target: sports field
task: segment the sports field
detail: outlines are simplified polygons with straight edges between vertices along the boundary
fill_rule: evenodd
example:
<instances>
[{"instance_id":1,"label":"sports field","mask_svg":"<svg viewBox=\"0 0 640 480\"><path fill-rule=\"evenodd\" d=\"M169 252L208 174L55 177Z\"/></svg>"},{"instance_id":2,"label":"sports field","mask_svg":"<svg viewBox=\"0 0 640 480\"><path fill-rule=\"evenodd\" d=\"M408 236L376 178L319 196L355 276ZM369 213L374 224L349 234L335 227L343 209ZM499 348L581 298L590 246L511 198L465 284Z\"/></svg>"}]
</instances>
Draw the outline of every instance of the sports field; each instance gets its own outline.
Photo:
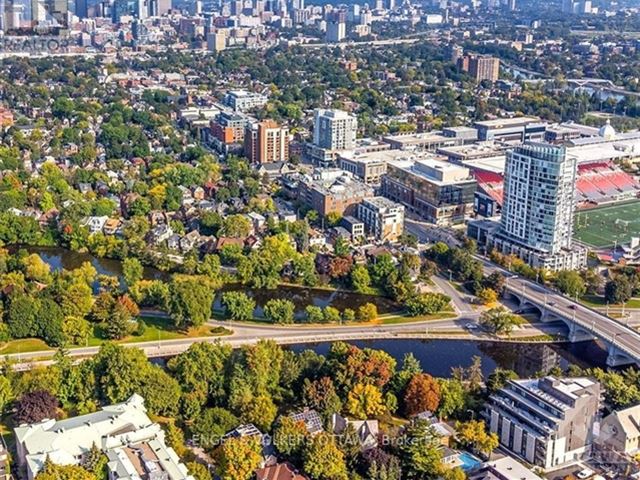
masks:
<instances>
[{"instance_id":1,"label":"sports field","mask_svg":"<svg viewBox=\"0 0 640 480\"><path fill-rule=\"evenodd\" d=\"M612 247L617 240L618 245L629 242L632 236L640 236L640 200L621 204L602 207L584 211L577 211L575 215L574 238L579 241L597 248Z\"/></svg>"}]
</instances>

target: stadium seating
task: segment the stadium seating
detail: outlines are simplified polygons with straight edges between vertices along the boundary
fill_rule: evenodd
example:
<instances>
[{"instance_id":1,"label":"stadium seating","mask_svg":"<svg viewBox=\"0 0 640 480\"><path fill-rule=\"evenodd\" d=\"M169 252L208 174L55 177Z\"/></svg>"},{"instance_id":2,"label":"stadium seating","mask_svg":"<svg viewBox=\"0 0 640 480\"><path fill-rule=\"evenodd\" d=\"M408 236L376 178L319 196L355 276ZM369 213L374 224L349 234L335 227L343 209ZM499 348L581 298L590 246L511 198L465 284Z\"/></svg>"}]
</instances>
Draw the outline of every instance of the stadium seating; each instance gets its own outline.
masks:
<instances>
[{"instance_id":1,"label":"stadium seating","mask_svg":"<svg viewBox=\"0 0 640 480\"><path fill-rule=\"evenodd\" d=\"M615 200L622 197L626 197L637 196L640 192L640 183L632 176L621 170L612 163L600 162L579 165L576 185L579 201L598 203Z\"/></svg>"}]
</instances>

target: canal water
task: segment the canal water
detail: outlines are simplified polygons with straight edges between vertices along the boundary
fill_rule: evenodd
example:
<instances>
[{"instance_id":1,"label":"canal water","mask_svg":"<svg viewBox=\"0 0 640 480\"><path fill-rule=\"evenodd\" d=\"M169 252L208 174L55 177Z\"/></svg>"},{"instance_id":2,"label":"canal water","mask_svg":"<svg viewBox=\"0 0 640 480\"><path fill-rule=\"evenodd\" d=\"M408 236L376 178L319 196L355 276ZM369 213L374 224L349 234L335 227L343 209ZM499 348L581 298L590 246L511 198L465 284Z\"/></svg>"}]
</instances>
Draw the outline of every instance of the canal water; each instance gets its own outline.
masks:
<instances>
[{"instance_id":1,"label":"canal water","mask_svg":"<svg viewBox=\"0 0 640 480\"><path fill-rule=\"evenodd\" d=\"M574 344L526 344L455 340L378 340L349 342L358 346L384 350L394 357L400 364L404 355L411 352L420 360L424 371L436 376L448 377L454 367L469 367L475 355L481 358L483 372L488 375L498 367L514 370L522 377L530 376L557 366L564 368L573 363L583 367L594 366L605 367L606 353L596 342L586 342ZM385 313L400 309L398 305L386 298L341 291L306 288L293 286L280 286L276 290L254 289L239 285L226 285L221 292L241 289L256 300L259 315L262 306L271 298L285 298L295 302L297 315L301 315L305 306L313 304L322 307L330 305L340 309L349 308L356 309L364 303L371 302L376 304L380 313ZM36 253L55 270L77 268L84 262L90 262L99 273L122 277L122 266L120 261L95 257L89 254L75 252L60 248L38 248L28 248L30 252ZM295 351L310 349L325 355L330 347L330 343L316 343L296 345L288 347ZM145 267L144 276L149 279L167 279L169 275L157 269ZM213 307L220 307L219 294Z\"/></svg>"}]
</instances>

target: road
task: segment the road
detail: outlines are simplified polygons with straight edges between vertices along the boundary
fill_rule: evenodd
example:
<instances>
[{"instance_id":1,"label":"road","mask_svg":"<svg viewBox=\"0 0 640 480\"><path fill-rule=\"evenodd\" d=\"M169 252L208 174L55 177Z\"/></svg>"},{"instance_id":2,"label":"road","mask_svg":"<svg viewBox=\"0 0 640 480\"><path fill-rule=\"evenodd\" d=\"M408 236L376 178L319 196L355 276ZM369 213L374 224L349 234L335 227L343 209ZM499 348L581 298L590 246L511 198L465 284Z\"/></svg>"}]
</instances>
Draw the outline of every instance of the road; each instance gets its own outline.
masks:
<instances>
[{"instance_id":1,"label":"road","mask_svg":"<svg viewBox=\"0 0 640 480\"><path fill-rule=\"evenodd\" d=\"M548 288L512 274L503 269L480 257L476 257L484 264L485 273L489 274L497 270L508 276L507 289L513 293L525 298L553 313L566 319L569 325L573 324L625 353L637 363L640 363L640 333L634 329L619 321L611 318L594 309L585 306L576 301Z\"/></svg>"},{"instance_id":2,"label":"road","mask_svg":"<svg viewBox=\"0 0 640 480\"><path fill-rule=\"evenodd\" d=\"M176 355L185 351L193 344L199 342L214 342L221 341L235 348L256 343L263 339L271 339L282 345L291 344L378 339L429 338L449 338L477 340L496 340L496 338L478 329L468 332L465 327L470 324L477 324L478 314L468 314L449 319L412 322L392 325L316 326L295 325L287 326L262 325L237 322L219 321L208 322L212 326L222 326L232 330L232 335L220 337L205 337L137 343L122 344L126 347L136 347L142 349L148 357L164 357ZM15 370L27 370L37 365L46 365L52 363L51 359L55 354L54 350L7 355L14 363ZM531 337L542 334L561 334L564 328L553 325L539 323L528 325L512 333L512 339ZM95 355L100 347L83 347L68 350L69 356L79 359Z\"/></svg>"}]
</instances>

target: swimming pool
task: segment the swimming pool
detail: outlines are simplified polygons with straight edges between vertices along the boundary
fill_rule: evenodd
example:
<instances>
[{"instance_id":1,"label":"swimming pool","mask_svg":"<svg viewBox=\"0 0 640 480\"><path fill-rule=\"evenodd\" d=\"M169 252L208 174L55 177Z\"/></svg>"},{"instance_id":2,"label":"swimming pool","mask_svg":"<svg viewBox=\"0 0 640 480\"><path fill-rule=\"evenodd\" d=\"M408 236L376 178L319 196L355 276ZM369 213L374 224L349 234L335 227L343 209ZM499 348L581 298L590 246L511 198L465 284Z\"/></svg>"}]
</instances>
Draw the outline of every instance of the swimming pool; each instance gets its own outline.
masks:
<instances>
[{"instance_id":1,"label":"swimming pool","mask_svg":"<svg viewBox=\"0 0 640 480\"><path fill-rule=\"evenodd\" d=\"M482 461L470 453L466 452L462 452L458 455L458 459L460 463L460 467L465 471L471 470L475 468L482 463Z\"/></svg>"}]
</instances>

